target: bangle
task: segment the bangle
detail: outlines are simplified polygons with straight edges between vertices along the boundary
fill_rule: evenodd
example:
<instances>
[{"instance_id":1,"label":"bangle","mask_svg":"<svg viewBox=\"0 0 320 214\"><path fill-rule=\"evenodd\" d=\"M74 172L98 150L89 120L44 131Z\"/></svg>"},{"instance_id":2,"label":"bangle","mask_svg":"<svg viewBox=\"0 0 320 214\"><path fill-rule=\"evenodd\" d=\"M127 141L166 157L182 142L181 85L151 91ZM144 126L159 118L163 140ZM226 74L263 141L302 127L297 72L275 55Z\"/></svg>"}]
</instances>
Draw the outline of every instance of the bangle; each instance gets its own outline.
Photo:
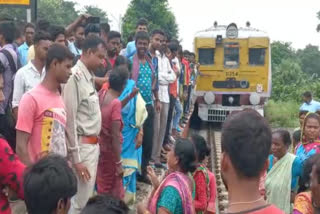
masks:
<instances>
[{"instance_id":1,"label":"bangle","mask_svg":"<svg viewBox=\"0 0 320 214\"><path fill-rule=\"evenodd\" d=\"M320 209L320 206L315 203L315 201L313 201L312 204L314 208L319 209Z\"/></svg>"},{"instance_id":2,"label":"bangle","mask_svg":"<svg viewBox=\"0 0 320 214\"><path fill-rule=\"evenodd\" d=\"M114 164L118 165L122 164L123 161L121 160L117 162Z\"/></svg>"}]
</instances>

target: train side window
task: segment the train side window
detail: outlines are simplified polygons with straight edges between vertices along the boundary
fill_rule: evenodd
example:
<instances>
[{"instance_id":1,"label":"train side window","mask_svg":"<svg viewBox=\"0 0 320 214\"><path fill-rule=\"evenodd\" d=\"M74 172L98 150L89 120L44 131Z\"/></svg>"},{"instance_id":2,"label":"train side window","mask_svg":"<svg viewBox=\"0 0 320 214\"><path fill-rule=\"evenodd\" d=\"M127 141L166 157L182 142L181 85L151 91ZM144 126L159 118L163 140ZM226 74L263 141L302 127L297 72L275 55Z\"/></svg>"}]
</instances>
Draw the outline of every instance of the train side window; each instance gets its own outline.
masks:
<instances>
[{"instance_id":1,"label":"train side window","mask_svg":"<svg viewBox=\"0 0 320 214\"><path fill-rule=\"evenodd\" d=\"M199 63L202 65L213 65L214 63L214 48L200 48L198 49L199 57Z\"/></svg>"},{"instance_id":2,"label":"train side window","mask_svg":"<svg viewBox=\"0 0 320 214\"><path fill-rule=\"evenodd\" d=\"M253 48L249 49L249 64L255 66L263 66L265 64L265 60L266 48Z\"/></svg>"},{"instance_id":3,"label":"train side window","mask_svg":"<svg viewBox=\"0 0 320 214\"><path fill-rule=\"evenodd\" d=\"M239 66L239 44L237 43L226 43L224 46L224 66L227 68L238 68Z\"/></svg>"}]
</instances>

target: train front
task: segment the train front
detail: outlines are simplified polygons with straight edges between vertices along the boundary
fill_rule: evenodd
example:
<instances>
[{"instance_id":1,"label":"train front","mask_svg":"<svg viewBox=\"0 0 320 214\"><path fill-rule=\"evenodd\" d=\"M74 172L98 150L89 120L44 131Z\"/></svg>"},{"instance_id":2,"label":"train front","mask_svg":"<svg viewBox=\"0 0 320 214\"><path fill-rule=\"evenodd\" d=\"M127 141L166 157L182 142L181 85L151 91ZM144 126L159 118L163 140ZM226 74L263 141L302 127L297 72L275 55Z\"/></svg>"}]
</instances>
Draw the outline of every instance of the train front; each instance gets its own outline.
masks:
<instances>
[{"instance_id":1,"label":"train front","mask_svg":"<svg viewBox=\"0 0 320 214\"><path fill-rule=\"evenodd\" d=\"M214 27L201 32L197 33L194 43L196 56L200 65L195 92L197 96L198 112L199 117L204 121L215 122L223 122L229 114L248 108L254 109L264 116L264 105L271 93L271 63L270 42L269 38L265 32L250 27L249 22L245 28L239 28L233 23L227 26L220 26L215 23Z\"/></svg>"}]
</instances>

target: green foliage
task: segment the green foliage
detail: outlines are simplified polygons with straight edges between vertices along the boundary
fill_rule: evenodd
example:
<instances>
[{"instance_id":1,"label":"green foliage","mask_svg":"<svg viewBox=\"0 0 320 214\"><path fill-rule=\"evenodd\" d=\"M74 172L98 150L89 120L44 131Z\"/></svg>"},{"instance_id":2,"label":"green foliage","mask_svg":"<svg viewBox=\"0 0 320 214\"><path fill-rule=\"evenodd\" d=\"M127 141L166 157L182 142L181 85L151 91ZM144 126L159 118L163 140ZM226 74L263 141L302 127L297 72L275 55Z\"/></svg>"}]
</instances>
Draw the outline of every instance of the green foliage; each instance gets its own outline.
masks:
<instances>
[{"instance_id":1,"label":"green foliage","mask_svg":"<svg viewBox=\"0 0 320 214\"><path fill-rule=\"evenodd\" d=\"M304 73L308 74L311 76L316 76L320 77L320 52L318 46L308 45L302 50L298 50L297 53L298 58L300 59L301 67Z\"/></svg>"},{"instance_id":2,"label":"green foliage","mask_svg":"<svg viewBox=\"0 0 320 214\"><path fill-rule=\"evenodd\" d=\"M298 113L297 109L299 108L299 103L292 101L285 102L281 101L277 102L270 100L265 107L265 116L270 124L274 127L289 127L293 128L299 126Z\"/></svg>"},{"instance_id":3,"label":"green foliage","mask_svg":"<svg viewBox=\"0 0 320 214\"><path fill-rule=\"evenodd\" d=\"M170 11L167 0L132 0L129 6L123 19L123 27L122 25L123 38L126 40L130 34L135 33L136 23L141 18L145 18L149 23L149 30L150 32L155 29L162 29L168 34L170 38L178 38L178 28L174 14Z\"/></svg>"},{"instance_id":4,"label":"green foliage","mask_svg":"<svg viewBox=\"0 0 320 214\"><path fill-rule=\"evenodd\" d=\"M45 19L54 24L59 25L66 26L73 22L80 14L80 12L90 14L94 16L99 16L102 22L108 21L107 13L99 8L95 6L86 6L78 12L75 8L76 3L72 1L60 0L38 0L38 19ZM4 7L6 8L1 8L0 13L0 18L8 18L21 21L26 22L26 8L22 8Z\"/></svg>"},{"instance_id":5,"label":"green foliage","mask_svg":"<svg viewBox=\"0 0 320 214\"><path fill-rule=\"evenodd\" d=\"M95 6L87 5L88 6L84 6L83 13L92 15L93 16L100 17L100 21L101 23L105 23L109 21L108 20L107 12Z\"/></svg>"},{"instance_id":6,"label":"green foliage","mask_svg":"<svg viewBox=\"0 0 320 214\"><path fill-rule=\"evenodd\" d=\"M320 78L320 64L319 60L320 56L320 52L317 46L308 45L305 49L296 51L292 48L290 43L275 42L271 45L272 49L272 87L272 99L276 101L290 101L301 102L301 95L304 91L308 90L312 91L315 98L320 97Z\"/></svg>"}]
</instances>

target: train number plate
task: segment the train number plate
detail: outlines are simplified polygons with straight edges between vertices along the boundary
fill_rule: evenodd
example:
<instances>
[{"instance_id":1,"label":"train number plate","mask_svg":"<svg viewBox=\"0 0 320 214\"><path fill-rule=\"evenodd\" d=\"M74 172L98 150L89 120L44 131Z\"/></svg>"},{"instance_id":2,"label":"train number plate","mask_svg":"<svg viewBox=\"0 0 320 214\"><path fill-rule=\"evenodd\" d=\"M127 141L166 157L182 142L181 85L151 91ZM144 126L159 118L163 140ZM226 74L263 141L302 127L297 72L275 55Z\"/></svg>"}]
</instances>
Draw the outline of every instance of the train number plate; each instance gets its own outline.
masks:
<instances>
[{"instance_id":1,"label":"train number plate","mask_svg":"<svg viewBox=\"0 0 320 214\"><path fill-rule=\"evenodd\" d=\"M238 72L234 71L227 71L226 73L226 77L237 77L238 76Z\"/></svg>"}]
</instances>

